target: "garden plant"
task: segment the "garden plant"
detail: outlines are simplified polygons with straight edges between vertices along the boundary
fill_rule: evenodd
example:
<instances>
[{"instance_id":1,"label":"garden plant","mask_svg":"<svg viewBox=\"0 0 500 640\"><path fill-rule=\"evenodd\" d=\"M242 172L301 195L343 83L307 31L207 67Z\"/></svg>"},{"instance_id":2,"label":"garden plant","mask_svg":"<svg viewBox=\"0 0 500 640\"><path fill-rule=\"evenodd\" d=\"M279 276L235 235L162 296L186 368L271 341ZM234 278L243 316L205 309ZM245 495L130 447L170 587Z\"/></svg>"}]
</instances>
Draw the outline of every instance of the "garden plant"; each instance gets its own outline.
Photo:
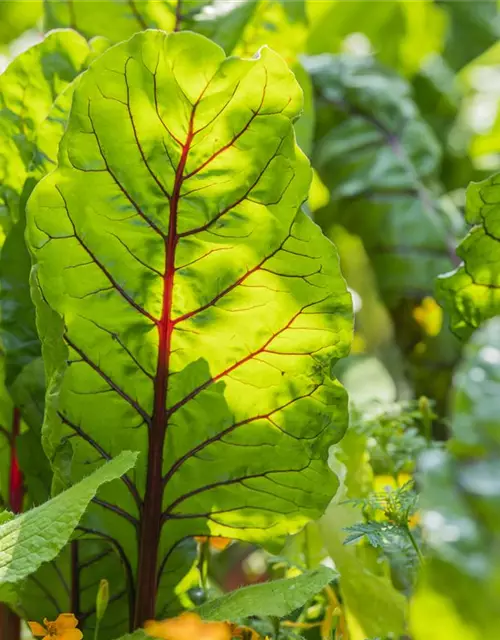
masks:
<instances>
[{"instance_id":1,"label":"garden plant","mask_svg":"<svg viewBox=\"0 0 500 640\"><path fill-rule=\"evenodd\" d=\"M500 173L500 17L495 0L0 0L0 640L147 640L498 640L500 632Z\"/></svg>"}]
</instances>

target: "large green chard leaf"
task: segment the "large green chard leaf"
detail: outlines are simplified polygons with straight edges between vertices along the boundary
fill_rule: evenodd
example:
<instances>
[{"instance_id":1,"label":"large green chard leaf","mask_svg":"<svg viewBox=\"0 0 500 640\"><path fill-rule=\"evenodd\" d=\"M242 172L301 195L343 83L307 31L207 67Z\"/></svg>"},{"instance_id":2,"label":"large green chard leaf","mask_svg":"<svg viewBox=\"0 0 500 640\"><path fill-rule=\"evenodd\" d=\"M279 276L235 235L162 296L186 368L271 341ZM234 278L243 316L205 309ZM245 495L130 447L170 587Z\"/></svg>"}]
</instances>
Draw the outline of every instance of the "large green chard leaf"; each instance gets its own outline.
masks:
<instances>
[{"instance_id":1,"label":"large green chard leaf","mask_svg":"<svg viewBox=\"0 0 500 640\"><path fill-rule=\"evenodd\" d=\"M90 508L83 527L113 538L122 550L137 584L136 624L154 615L157 579L159 583L158 612L172 598L186 539L194 535L218 535L262 542L298 528L322 512L337 484L326 463L328 447L342 436L347 418L345 390L331 377L333 364L348 351L352 326L350 298L340 272L335 249L299 208L308 191L310 172L307 161L295 144L292 122L299 115L303 99L297 82L278 55L265 48L254 60L226 59L220 47L193 33L170 34L149 30L109 50L91 66L76 88L67 130L60 145L59 167L37 185L28 203L30 244L37 264L40 325L49 378L45 449L59 466L59 476L77 479L93 464L128 447L142 450L134 477L128 477ZM63 330L66 354L58 346L57 329ZM66 447L72 445L72 464L64 466ZM46 322L48 312L60 315L62 323Z\"/></svg>"},{"instance_id":2,"label":"large green chard leaf","mask_svg":"<svg viewBox=\"0 0 500 640\"><path fill-rule=\"evenodd\" d=\"M326 233L337 223L361 237L375 271L381 296L391 312L397 341L410 360L410 374L415 384L417 393L443 400L449 387L450 371L457 357L458 345L446 326L426 330L425 323L418 323L418 310L423 300L433 295L433 281L442 270L453 266L452 223L432 188L439 165L440 150L430 128L420 117L410 95L410 87L407 82L367 58L324 55L307 59L306 65L311 74L317 97L317 128L314 154L315 165L331 196L331 204L314 214Z\"/></svg>"},{"instance_id":3,"label":"large green chard leaf","mask_svg":"<svg viewBox=\"0 0 500 640\"><path fill-rule=\"evenodd\" d=\"M0 525L0 601L6 592L10 594L9 585L15 585L37 570L39 566L54 559L72 534L90 501L102 485L118 478L128 471L135 463L138 454L130 452L123 452L114 460L104 465L76 485L43 504Z\"/></svg>"},{"instance_id":4,"label":"large green chard leaf","mask_svg":"<svg viewBox=\"0 0 500 640\"><path fill-rule=\"evenodd\" d=\"M500 174L496 174L484 181L470 184L467 192L466 213L467 222L473 226L469 233L458 247L457 253L463 262L457 269L440 277L438 281L438 288L450 311L452 328L461 336L467 336L484 321L500 314Z\"/></svg>"},{"instance_id":5,"label":"large green chard leaf","mask_svg":"<svg viewBox=\"0 0 500 640\"><path fill-rule=\"evenodd\" d=\"M499 523L500 487L498 481L500 466L500 322L496 317L475 333L465 351L465 358L456 375L452 425L453 438L447 452L428 452L422 460L423 491L421 496L422 522L427 535L428 561L412 608L413 632L416 640L454 640L458 637L467 640L495 640L498 636L500 613L497 604L500 594L500 528Z\"/></svg>"},{"instance_id":6,"label":"large green chard leaf","mask_svg":"<svg viewBox=\"0 0 500 640\"><path fill-rule=\"evenodd\" d=\"M224 0L128 0L88 0L84 2L74 2L70 0L45 0L45 27L49 29L57 27L69 27L76 29L87 37L98 35L104 36L115 42L125 40L137 32L152 28L158 28L169 32L175 30L188 29L196 31L208 37L221 46L229 54L237 44L258 3L258 0L239 0L235 2Z\"/></svg>"}]
</instances>

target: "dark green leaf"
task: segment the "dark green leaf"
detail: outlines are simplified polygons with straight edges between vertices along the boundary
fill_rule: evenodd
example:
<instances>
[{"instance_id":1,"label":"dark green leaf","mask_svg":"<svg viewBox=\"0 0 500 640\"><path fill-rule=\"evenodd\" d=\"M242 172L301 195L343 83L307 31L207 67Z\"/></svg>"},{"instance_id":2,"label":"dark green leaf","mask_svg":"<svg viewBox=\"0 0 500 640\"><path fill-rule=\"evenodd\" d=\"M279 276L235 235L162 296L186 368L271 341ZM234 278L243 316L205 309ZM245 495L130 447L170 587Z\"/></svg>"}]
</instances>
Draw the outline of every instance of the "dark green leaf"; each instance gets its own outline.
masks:
<instances>
[{"instance_id":1,"label":"dark green leaf","mask_svg":"<svg viewBox=\"0 0 500 640\"><path fill-rule=\"evenodd\" d=\"M500 18L496 0L464 0L460 1L448 0L437 0L438 4L444 8L449 16L449 26L445 45L444 56L454 70L459 70L490 47L497 43L500 37Z\"/></svg>"},{"instance_id":2,"label":"dark green leaf","mask_svg":"<svg viewBox=\"0 0 500 640\"><path fill-rule=\"evenodd\" d=\"M311 74L317 97L317 130L314 163L331 196L331 204L314 215L326 232L339 223L360 237L373 266L382 298L390 310L398 343L410 362L410 372L417 394L436 398L444 406L452 368L458 356L458 344L440 320L440 311L432 299L435 277L444 269L453 268L454 220L443 205L435 186L440 160L440 147L430 128L421 118L412 99L409 84L371 59L357 57L325 55L307 59L306 65ZM427 328L421 317L428 307L438 315L434 326Z\"/></svg>"}]
</instances>

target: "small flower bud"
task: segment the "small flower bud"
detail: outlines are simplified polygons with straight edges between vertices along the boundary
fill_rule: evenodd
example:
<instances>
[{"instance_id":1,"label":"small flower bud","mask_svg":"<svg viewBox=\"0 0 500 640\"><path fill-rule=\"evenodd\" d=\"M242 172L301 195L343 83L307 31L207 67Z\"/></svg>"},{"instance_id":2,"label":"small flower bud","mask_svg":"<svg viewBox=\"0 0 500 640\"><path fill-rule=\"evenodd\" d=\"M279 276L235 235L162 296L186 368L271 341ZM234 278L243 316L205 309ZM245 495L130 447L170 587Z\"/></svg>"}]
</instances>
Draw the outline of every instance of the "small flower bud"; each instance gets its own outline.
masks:
<instances>
[{"instance_id":1,"label":"small flower bud","mask_svg":"<svg viewBox=\"0 0 500 640\"><path fill-rule=\"evenodd\" d=\"M98 622L103 618L107 608L109 601L109 582L105 579L101 579L96 600L96 615Z\"/></svg>"}]
</instances>

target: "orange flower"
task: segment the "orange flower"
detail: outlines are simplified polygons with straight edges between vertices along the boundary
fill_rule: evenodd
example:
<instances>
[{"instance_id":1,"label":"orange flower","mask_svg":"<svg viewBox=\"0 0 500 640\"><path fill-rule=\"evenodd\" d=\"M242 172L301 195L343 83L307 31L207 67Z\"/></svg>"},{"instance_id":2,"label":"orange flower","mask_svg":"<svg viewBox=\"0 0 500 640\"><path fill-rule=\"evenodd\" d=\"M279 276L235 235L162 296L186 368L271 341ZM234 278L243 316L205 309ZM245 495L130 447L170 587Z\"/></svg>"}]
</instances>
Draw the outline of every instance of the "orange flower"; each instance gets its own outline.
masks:
<instances>
[{"instance_id":1,"label":"orange flower","mask_svg":"<svg viewBox=\"0 0 500 640\"><path fill-rule=\"evenodd\" d=\"M78 621L72 612L59 615L56 621L52 622L44 619L44 626L36 622L28 622L33 636L44 636L43 640L82 640L83 636L82 632L77 629Z\"/></svg>"},{"instance_id":2,"label":"orange flower","mask_svg":"<svg viewBox=\"0 0 500 640\"><path fill-rule=\"evenodd\" d=\"M209 538L205 536L196 536L195 539L199 544L206 542L208 539L210 546L214 549L219 550L223 550L228 547L232 543L232 539L220 536L218 537L211 537Z\"/></svg>"},{"instance_id":3,"label":"orange flower","mask_svg":"<svg viewBox=\"0 0 500 640\"><path fill-rule=\"evenodd\" d=\"M177 617L161 621L146 621L144 628L147 634L153 637L165 640L231 640L232 636L231 626L225 622L205 622L195 613L186 612Z\"/></svg>"}]
</instances>

